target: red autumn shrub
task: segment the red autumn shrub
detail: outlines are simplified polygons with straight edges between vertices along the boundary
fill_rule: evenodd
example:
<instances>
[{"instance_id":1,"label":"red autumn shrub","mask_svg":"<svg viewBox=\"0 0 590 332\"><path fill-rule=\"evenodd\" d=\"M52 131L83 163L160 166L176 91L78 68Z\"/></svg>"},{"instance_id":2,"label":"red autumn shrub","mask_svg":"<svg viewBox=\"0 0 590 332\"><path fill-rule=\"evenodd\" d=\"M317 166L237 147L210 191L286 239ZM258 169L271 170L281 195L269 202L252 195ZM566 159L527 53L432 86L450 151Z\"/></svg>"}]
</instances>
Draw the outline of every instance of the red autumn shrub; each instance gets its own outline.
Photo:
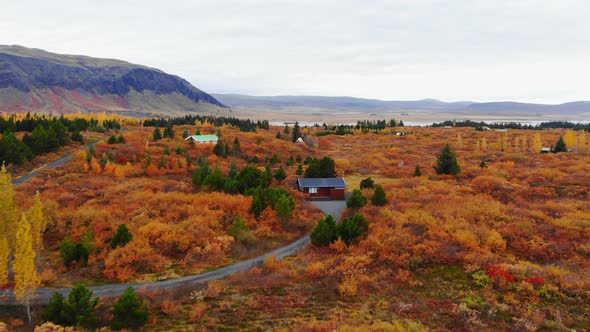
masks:
<instances>
[{"instance_id":1,"label":"red autumn shrub","mask_svg":"<svg viewBox=\"0 0 590 332\"><path fill-rule=\"evenodd\" d=\"M537 277L526 277L528 278L524 278L523 281L534 285L537 286L541 286L545 284L545 280L543 278Z\"/></svg>"},{"instance_id":2,"label":"red autumn shrub","mask_svg":"<svg viewBox=\"0 0 590 332\"><path fill-rule=\"evenodd\" d=\"M488 276L493 279L498 280L500 280L511 283L515 281L515 277L507 271L498 266L492 265L488 265L487 268Z\"/></svg>"}]
</instances>

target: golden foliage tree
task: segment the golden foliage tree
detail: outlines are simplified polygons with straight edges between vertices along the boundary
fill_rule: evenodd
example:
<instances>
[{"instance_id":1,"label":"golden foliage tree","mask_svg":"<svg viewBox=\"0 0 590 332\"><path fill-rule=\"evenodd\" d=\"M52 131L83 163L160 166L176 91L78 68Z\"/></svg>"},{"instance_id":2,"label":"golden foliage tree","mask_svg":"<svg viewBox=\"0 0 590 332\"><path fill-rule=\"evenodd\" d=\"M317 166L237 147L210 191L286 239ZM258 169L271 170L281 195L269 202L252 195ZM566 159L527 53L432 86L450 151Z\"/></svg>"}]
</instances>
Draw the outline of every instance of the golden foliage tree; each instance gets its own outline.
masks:
<instances>
[{"instance_id":1,"label":"golden foliage tree","mask_svg":"<svg viewBox=\"0 0 590 332\"><path fill-rule=\"evenodd\" d=\"M484 138L486 137L482 138L481 144L481 148L483 151L487 151L488 147L488 144L486 138Z\"/></svg>"},{"instance_id":2,"label":"golden foliage tree","mask_svg":"<svg viewBox=\"0 0 590 332\"><path fill-rule=\"evenodd\" d=\"M7 172L6 168L3 164L0 171L0 232L6 236L10 247L14 247L15 237L16 233L15 233L17 221L17 211L14 198L14 192L11 175Z\"/></svg>"},{"instance_id":3,"label":"golden foliage tree","mask_svg":"<svg viewBox=\"0 0 590 332\"><path fill-rule=\"evenodd\" d=\"M29 323L31 324L30 301L35 294L36 289L40 283L35 262L35 252L33 248L33 238L31 230L31 225L23 212L17 228L14 266L15 284L14 292L17 300L21 302L26 306Z\"/></svg>"},{"instance_id":4,"label":"golden foliage tree","mask_svg":"<svg viewBox=\"0 0 590 332\"><path fill-rule=\"evenodd\" d=\"M575 134L572 130L567 130L564 135L564 137L563 135L564 141L568 149L575 150L576 148L577 138Z\"/></svg>"},{"instance_id":5,"label":"golden foliage tree","mask_svg":"<svg viewBox=\"0 0 590 332\"><path fill-rule=\"evenodd\" d=\"M509 145L508 135L506 133L502 138L500 143L501 147L501 151L508 151Z\"/></svg>"},{"instance_id":6,"label":"golden foliage tree","mask_svg":"<svg viewBox=\"0 0 590 332\"><path fill-rule=\"evenodd\" d=\"M90 161L90 168L94 174L99 174L102 172L102 168L99 162L96 158L92 157Z\"/></svg>"},{"instance_id":7,"label":"golden foliage tree","mask_svg":"<svg viewBox=\"0 0 590 332\"><path fill-rule=\"evenodd\" d=\"M0 234L0 285L8 284L8 263L10 252L10 248L7 240L5 234Z\"/></svg>"},{"instance_id":8,"label":"golden foliage tree","mask_svg":"<svg viewBox=\"0 0 590 332\"><path fill-rule=\"evenodd\" d=\"M15 241L16 217L17 212L14 199L14 192L11 175L7 172L6 168L3 164L0 171L0 284L5 284L8 282L9 258Z\"/></svg>"},{"instance_id":9,"label":"golden foliage tree","mask_svg":"<svg viewBox=\"0 0 590 332\"><path fill-rule=\"evenodd\" d=\"M43 203L41 201L40 197L39 192L37 192L34 199L34 203L28 212L28 218L30 222L31 226L31 232L33 240L33 246L34 250L38 253L43 247L43 234L46 228L46 222L43 211L44 209Z\"/></svg>"},{"instance_id":10,"label":"golden foliage tree","mask_svg":"<svg viewBox=\"0 0 590 332\"><path fill-rule=\"evenodd\" d=\"M533 137L533 142L532 144L533 152L537 153L541 151L542 147L542 143L541 136L539 132L537 132Z\"/></svg>"}]
</instances>

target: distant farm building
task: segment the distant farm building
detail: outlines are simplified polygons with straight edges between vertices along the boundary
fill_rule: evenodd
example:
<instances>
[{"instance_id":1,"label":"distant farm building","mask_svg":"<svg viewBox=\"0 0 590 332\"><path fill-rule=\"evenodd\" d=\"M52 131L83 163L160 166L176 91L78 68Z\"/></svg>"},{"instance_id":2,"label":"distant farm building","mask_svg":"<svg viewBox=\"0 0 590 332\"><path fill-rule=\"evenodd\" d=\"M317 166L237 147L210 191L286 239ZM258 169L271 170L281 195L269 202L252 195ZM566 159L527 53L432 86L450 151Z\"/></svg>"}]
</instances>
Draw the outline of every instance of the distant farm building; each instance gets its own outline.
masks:
<instances>
[{"instance_id":1,"label":"distant farm building","mask_svg":"<svg viewBox=\"0 0 590 332\"><path fill-rule=\"evenodd\" d=\"M304 138L300 137L296 139L295 143L304 143L303 139Z\"/></svg>"},{"instance_id":2,"label":"distant farm building","mask_svg":"<svg viewBox=\"0 0 590 332\"><path fill-rule=\"evenodd\" d=\"M185 141L191 141L198 144L216 144L219 140L218 136L214 135L193 135L186 138L185 137Z\"/></svg>"},{"instance_id":3,"label":"distant farm building","mask_svg":"<svg viewBox=\"0 0 590 332\"><path fill-rule=\"evenodd\" d=\"M345 196L346 183L344 178L299 178L297 181L299 191L304 192L306 199L321 199L344 200Z\"/></svg>"},{"instance_id":4,"label":"distant farm building","mask_svg":"<svg viewBox=\"0 0 590 332\"><path fill-rule=\"evenodd\" d=\"M552 152L552 148L550 147L543 147L540 152L541 153L548 153Z\"/></svg>"}]
</instances>

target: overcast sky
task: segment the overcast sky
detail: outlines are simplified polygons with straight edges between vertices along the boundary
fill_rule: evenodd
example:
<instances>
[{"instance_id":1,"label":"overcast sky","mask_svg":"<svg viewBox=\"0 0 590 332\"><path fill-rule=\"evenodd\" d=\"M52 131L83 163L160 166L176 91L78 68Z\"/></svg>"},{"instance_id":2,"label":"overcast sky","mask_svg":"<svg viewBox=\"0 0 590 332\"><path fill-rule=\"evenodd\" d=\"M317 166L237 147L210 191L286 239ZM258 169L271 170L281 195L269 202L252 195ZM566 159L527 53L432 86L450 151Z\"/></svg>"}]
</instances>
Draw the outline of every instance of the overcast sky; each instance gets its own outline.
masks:
<instances>
[{"instance_id":1,"label":"overcast sky","mask_svg":"<svg viewBox=\"0 0 590 332\"><path fill-rule=\"evenodd\" d=\"M45 49L52 52L116 58L161 69L185 78L199 88L212 93L239 93L259 95L295 94L363 97L396 100L435 98L447 101L468 100L480 101L503 100L554 103L576 100L590 100L590 0L416 0L363 1L333 0L238 0L154 1L150 0L76 1L54 0L48 1L0 0L0 44L14 44Z\"/></svg>"}]
</instances>

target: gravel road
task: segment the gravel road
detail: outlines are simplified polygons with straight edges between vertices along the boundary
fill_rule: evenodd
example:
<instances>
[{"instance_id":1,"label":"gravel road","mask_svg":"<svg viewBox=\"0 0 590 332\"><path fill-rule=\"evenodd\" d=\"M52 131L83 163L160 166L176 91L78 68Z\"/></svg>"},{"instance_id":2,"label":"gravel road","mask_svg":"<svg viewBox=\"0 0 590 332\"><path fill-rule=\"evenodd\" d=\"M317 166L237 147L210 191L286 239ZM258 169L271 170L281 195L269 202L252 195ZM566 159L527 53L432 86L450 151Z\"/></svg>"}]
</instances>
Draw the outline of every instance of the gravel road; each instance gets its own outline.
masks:
<instances>
[{"instance_id":1,"label":"gravel road","mask_svg":"<svg viewBox=\"0 0 590 332\"><path fill-rule=\"evenodd\" d=\"M40 167L27 174L13 180L13 185L19 185L27 182L37 175L41 171L54 169L65 164L66 162L70 160L74 153L74 151L54 161ZM89 149L95 146L99 142L95 142L95 143L88 145L84 147L85 150Z\"/></svg>"},{"instance_id":2,"label":"gravel road","mask_svg":"<svg viewBox=\"0 0 590 332\"><path fill-rule=\"evenodd\" d=\"M305 235L291 244L277 249L255 258L240 262L212 271L196 275L186 277L155 282L139 283L131 283L113 284L89 287L93 292L95 296L103 298L109 298L121 296L128 287L132 287L144 291L184 289L213 280L222 278L235 273L249 269L253 267L262 265L268 257L275 256L280 259L293 254L305 246L310 242L309 235ZM51 289L49 288L39 288L37 291L37 296L31 301L35 304L47 304L55 292L61 293L66 297L72 288ZM18 303L14 297L12 290L4 290L0 292L0 305L17 305Z\"/></svg>"}]
</instances>

